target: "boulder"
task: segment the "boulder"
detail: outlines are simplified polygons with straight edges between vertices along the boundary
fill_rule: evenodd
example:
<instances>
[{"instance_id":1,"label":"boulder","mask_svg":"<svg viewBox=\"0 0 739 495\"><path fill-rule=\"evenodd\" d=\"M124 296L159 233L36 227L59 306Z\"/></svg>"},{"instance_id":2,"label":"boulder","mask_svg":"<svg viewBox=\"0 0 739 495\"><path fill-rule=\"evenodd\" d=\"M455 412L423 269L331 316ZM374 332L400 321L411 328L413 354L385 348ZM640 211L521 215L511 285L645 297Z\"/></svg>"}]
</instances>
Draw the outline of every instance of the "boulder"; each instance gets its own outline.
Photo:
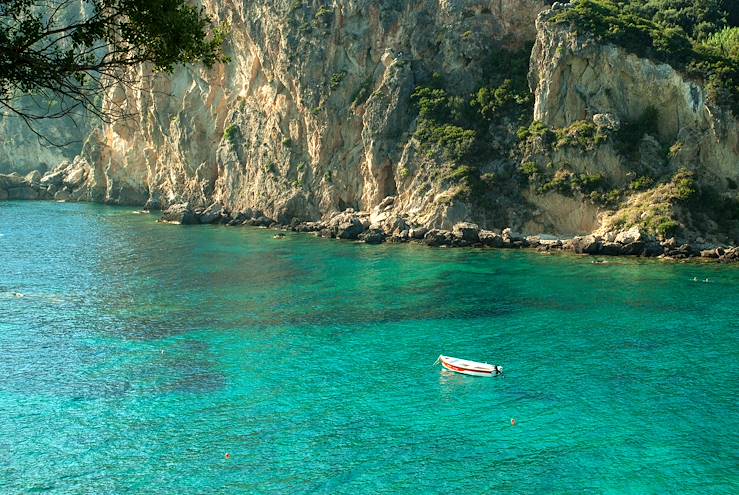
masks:
<instances>
[{"instance_id":1,"label":"boulder","mask_svg":"<svg viewBox=\"0 0 739 495\"><path fill-rule=\"evenodd\" d=\"M527 235L526 240L529 246L535 248L539 246L541 244L541 240L540 236L528 236Z\"/></svg>"},{"instance_id":2,"label":"boulder","mask_svg":"<svg viewBox=\"0 0 739 495\"><path fill-rule=\"evenodd\" d=\"M336 228L336 237L341 239L354 240L358 239L359 235L365 231L365 225L357 218L352 218L338 224Z\"/></svg>"},{"instance_id":3,"label":"boulder","mask_svg":"<svg viewBox=\"0 0 739 495\"><path fill-rule=\"evenodd\" d=\"M451 232L439 229L433 229L428 231L424 237L424 241L427 245L432 246L436 246L451 245L453 242L453 236Z\"/></svg>"},{"instance_id":4,"label":"boulder","mask_svg":"<svg viewBox=\"0 0 739 495\"><path fill-rule=\"evenodd\" d=\"M704 258L707 258L718 259L720 256L717 249L709 249L705 250L702 250L700 256Z\"/></svg>"},{"instance_id":5,"label":"boulder","mask_svg":"<svg viewBox=\"0 0 739 495\"><path fill-rule=\"evenodd\" d=\"M480 242L485 246L499 248L503 246L503 241L502 237L498 234L492 231L486 230L480 230L478 236Z\"/></svg>"},{"instance_id":6,"label":"boulder","mask_svg":"<svg viewBox=\"0 0 739 495\"><path fill-rule=\"evenodd\" d=\"M420 228L413 228L409 230L409 235L411 239L414 239L419 240L423 239L426 234L429 230L423 227L418 227Z\"/></svg>"},{"instance_id":7,"label":"boulder","mask_svg":"<svg viewBox=\"0 0 739 495\"><path fill-rule=\"evenodd\" d=\"M193 210L188 203L180 203L172 205L164 211L160 220L160 221L185 225L191 225L199 223L198 219Z\"/></svg>"},{"instance_id":8,"label":"boulder","mask_svg":"<svg viewBox=\"0 0 739 495\"><path fill-rule=\"evenodd\" d=\"M623 245L619 243L615 242L609 242L607 241L602 243L600 254L612 256L616 256L622 254L621 250Z\"/></svg>"},{"instance_id":9,"label":"boulder","mask_svg":"<svg viewBox=\"0 0 739 495\"><path fill-rule=\"evenodd\" d=\"M393 205L395 201L395 197L393 196L387 196L380 202L376 208L379 210L383 210L387 207Z\"/></svg>"},{"instance_id":10,"label":"boulder","mask_svg":"<svg viewBox=\"0 0 739 495\"><path fill-rule=\"evenodd\" d=\"M454 236L458 239L464 241L468 243L475 243L479 242L479 232L480 230L478 225L471 223L464 222L455 224L452 231Z\"/></svg>"},{"instance_id":11,"label":"boulder","mask_svg":"<svg viewBox=\"0 0 739 495\"><path fill-rule=\"evenodd\" d=\"M385 233L380 229L370 229L361 233L358 238L368 244L379 244L385 241Z\"/></svg>"},{"instance_id":12,"label":"boulder","mask_svg":"<svg viewBox=\"0 0 739 495\"><path fill-rule=\"evenodd\" d=\"M620 129L621 124L619 119L615 115L611 113L600 113L592 115L592 119L593 123L597 126L616 131Z\"/></svg>"},{"instance_id":13,"label":"boulder","mask_svg":"<svg viewBox=\"0 0 739 495\"><path fill-rule=\"evenodd\" d=\"M624 244L621 249L621 254L626 255L641 255L644 250L645 243L641 241L636 241L626 244Z\"/></svg>"},{"instance_id":14,"label":"boulder","mask_svg":"<svg viewBox=\"0 0 739 495\"><path fill-rule=\"evenodd\" d=\"M199 218L200 223L205 224L210 224L219 221L223 218L223 206L217 203L213 203L208 207L200 213Z\"/></svg>"},{"instance_id":15,"label":"boulder","mask_svg":"<svg viewBox=\"0 0 739 495\"><path fill-rule=\"evenodd\" d=\"M40 182L41 176L40 172L38 170L34 170L30 172L25 176L25 181L32 184L37 184Z\"/></svg>"},{"instance_id":16,"label":"boulder","mask_svg":"<svg viewBox=\"0 0 739 495\"><path fill-rule=\"evenodd\" d=\"M576 237L572 239L571 244L572 248L576 253L583 254L598 254L601 249L601 243L600 238L593 235L589 235L582 237Z\"/></svg>"},{"instance_id":17,"label":"boulder","mask_svg":"<svg viewBox=\"0 0 739 495\"><path fill-rule=\"evenodd\" d=\"M615 242L625 245L644 241L643 236L638 226L634 226L629 229L625 231L618 233L615 238Z\"/></svg>"},{"instance_id":18,"label":"boulder","mask_svg":"<svg viewBox=\"0 0 739 495\"><path fill-rule=\"evenodd\" d=\"M86 171L84 167L80 166L71 170L64 176L63 181L64 185L73 190L77 188L86 178Z\"/></svg>"},{"instance_id":19,"label":"boulder","mask_svg":"<svg viewBox=\"0 0 739 495\"><path fill-rule=\"evenodd\" d=\"M12 200L33 200L38 199L38 191L30 186L23 186L19 187L7 188L7 199Z\"/></svg>"},{"instance_id":20,"label":"boulder","mask_svg":"<svg viewBox=\"0 0 739 495\"><path fill-rule=\"evenodd\" d=\"M644 244L644 248L641 256L651 257L655 257L664 254L664 249L661 244L655 241L649 241Z\"/></svg>"},{"instance_id":21,"label":"boulder","mask_svg":"<svg viewBox=\"0 0 739 495\"><path fill-rule=\"evenodd\" d=\"M62 188L62 189L54 193L54 194L53 198L58 201L66 201L70 199L71 199L71 195L70 191L66 188Z\"/></svg>"},{"instance_id":22,"label":"boulder","mask_svg":"<svg viewBox=\"0 0 739 495\"><path fill-rule=\"evenodd\" d=\"M509 228L505 228L502 232L502 237L505 243L511 243L525 241L525 238L521 234L514 232Z\"/></svg>"}]
</instances>

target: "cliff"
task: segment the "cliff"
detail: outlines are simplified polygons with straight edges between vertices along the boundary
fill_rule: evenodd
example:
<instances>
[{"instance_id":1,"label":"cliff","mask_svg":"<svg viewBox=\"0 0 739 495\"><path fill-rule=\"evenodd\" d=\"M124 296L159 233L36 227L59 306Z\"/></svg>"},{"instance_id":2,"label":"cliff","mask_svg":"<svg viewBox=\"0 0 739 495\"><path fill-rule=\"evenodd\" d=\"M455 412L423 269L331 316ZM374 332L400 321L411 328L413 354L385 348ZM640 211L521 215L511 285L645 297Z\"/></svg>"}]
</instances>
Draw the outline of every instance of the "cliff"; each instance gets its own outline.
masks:
<instances>
[{"instance_id":1,"label":"cliff","mask_svg":"<svg viewBox=\"0 0 739 495\"><path fill-rule=\"evenodd\" d=\"M593 232L607 238L634 227L663 240L674 235L716 243L739 243L739 127L731 111L711 105L701 81L691 80L673 67L630 53L551 19L566 6L533 0L420 0L402 1L336 0L331 2L280 0L241 3L204 1L206 9L232 30L227 50L233 61L212 71L183 67L170 76L153 76L142 66L142 87L112 91L106 104L122 104L138 118L100 128L90 135L81 154L46 178L57 198L164 207L185 202L199 208L215 204L235 217L267 217L281 223L325 219L348 208L369 213L389 196L395 197L372 219L392 232L399 220L411 227L450 228L459 221L473 221L487 228L571 236ZM531 62L521 71L516 62L522 52ZM518 86L527 76L532 96Z\"/></svg>"}]
</instances>

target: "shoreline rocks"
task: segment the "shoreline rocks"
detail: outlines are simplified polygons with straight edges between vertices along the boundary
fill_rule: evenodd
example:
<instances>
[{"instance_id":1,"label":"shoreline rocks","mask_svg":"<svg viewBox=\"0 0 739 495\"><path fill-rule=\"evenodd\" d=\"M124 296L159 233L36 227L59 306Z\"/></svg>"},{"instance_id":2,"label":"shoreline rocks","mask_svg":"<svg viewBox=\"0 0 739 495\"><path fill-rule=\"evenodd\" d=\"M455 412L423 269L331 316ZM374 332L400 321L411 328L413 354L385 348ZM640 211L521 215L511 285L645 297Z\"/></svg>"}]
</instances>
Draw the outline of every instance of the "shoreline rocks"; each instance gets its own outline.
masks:
<instances>
[{"instance_id":1,"label":"shoreline rocks","mask_svg":"<svg viewBox=\"0 0 739 495\"><path fill-rule=\"evenodd\" d=\"M620 232L579 236L564 239L541 236L524 236L507 227L499 232L479 228L477 224L466 222L455 223L451 230L427 228L410 224L406 218L392 214L393 197L388 197L371 213L348 209L333 214L327 220L313 221L301 221L294 219L289 225L280 223L258 211L230 212L217 202L205 207L194 207L187 203L174 204L165 209L158 222L186 225L220 224L230 226L243 225L308 233L321 237L355 241L371 244L416 242L432 247L463 247L509 249L533 249L544 254L559 252L596 256L631 256L672 260L698 260L727 263L739 262L739 246L718 246L706 244L703 239L697 239L692 243L671 238L659 241L634 227ZM59 188L61 181L53 174L40 177L38 173L25 176L16 174L0 175L0 200L27 199L34 200L69 199L68 191Z\"/></svg>"}]
</instances>

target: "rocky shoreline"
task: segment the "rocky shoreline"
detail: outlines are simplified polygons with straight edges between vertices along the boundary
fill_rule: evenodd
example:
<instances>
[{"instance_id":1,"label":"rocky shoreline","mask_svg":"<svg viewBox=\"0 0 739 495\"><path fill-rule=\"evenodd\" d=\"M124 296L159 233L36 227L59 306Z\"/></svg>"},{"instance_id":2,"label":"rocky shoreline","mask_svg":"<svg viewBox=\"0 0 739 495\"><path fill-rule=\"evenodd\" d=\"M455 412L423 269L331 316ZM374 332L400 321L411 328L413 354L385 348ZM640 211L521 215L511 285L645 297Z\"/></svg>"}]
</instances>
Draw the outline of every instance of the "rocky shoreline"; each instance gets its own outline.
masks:
<instances>
[{"instance_id":1,"label":"rocky shoreline","mask_svg":"<svg viewBox=\"0 0 739 495\"><path fill-rule=\"evenodd\" d=\"M482 229L476 224L463 222L455 224L450 230L411 225L407 219L395 212L395 196L386 198L370 212L347 209L333 214L325 221L302 221L295 219L289 224L280 223L258 211L230 212L217 202L207 207L192 206L187 203L173 204L163 211L159 221L186 225L221 224L232 226L245 225L311 233L320 237L359 241L369 244L415 242L434 247L459 247L517 249L529 248L541 252L565 252L601 256L635 256L677 260L697 259L727 263L739 261L739 246L715 246L698 239L691 241L673 238L659 239L647 235L636 227L624 231L563 238L519 234L508 228L499 231ZM0 175L0 200L70 200L65 181L74 180L52 173L42 177L37 171L24 176L14 174ZM156 210L158 205L146 204L145 210Z\"/></svg>"},{"instance_id":2,"label":"rocky shoreline","mask_svg":"<svg viewBox=\"0 0 739 495\"><path fill-rule=\"evenodd\" d=\"M175 204L163 211L160 222L188 225L206 224L245 225L308 233L324 238L360 241L370 244L417 242L432 247L456 247L518 249L526 248L548 253L561 252L601 256L634 256L676 260L700 260L727 263L739 261L739 247L710 245L704 242L688 242L674 238L660 240L646 235L635 227L618 233L594 234L563 239L553 238L549 236L526 236L514 232L509 228L498 231L481 229L475 223L456 223L451 230L433 229L410 225L404 218L393 213L394 197L387 197L372 212L356 211L351 208L334 214L328 220L303 222L296 219L288 225L279 223L258 212L251 211L234 213L228 211L218 204L213 204L206 208L192 207L186 203Z\"/></svg>"}]
</instances>

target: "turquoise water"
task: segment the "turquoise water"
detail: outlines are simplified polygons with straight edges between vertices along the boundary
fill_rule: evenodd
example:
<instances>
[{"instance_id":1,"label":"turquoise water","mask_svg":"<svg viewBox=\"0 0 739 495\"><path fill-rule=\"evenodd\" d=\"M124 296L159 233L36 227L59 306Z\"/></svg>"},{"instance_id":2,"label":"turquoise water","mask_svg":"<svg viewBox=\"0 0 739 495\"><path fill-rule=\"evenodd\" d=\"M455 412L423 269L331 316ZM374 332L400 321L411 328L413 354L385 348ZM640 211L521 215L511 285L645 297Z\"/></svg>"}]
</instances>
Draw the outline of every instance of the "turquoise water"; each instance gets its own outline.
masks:
<instances>
[{"instance_id":1,"label":"turquoise water","mask_svg":"<svg viewBox=\"0 0 739 495\"><path fill-rule=\"evenodd\" d=\"M628 493L736 493L739 489L739 330L739 267L616 260L597 266L590 258L517 252L433 249L418 246L373 246L288 234L285 240L272 239L273 232L259 229L159 225L153 216L133 214L130 209L37 202L0 202L0 493L352 493ZM499 378L477 378L451 374L432 364L439 353L502 364L507 372Z\"/></svg>"}]
</instances>

